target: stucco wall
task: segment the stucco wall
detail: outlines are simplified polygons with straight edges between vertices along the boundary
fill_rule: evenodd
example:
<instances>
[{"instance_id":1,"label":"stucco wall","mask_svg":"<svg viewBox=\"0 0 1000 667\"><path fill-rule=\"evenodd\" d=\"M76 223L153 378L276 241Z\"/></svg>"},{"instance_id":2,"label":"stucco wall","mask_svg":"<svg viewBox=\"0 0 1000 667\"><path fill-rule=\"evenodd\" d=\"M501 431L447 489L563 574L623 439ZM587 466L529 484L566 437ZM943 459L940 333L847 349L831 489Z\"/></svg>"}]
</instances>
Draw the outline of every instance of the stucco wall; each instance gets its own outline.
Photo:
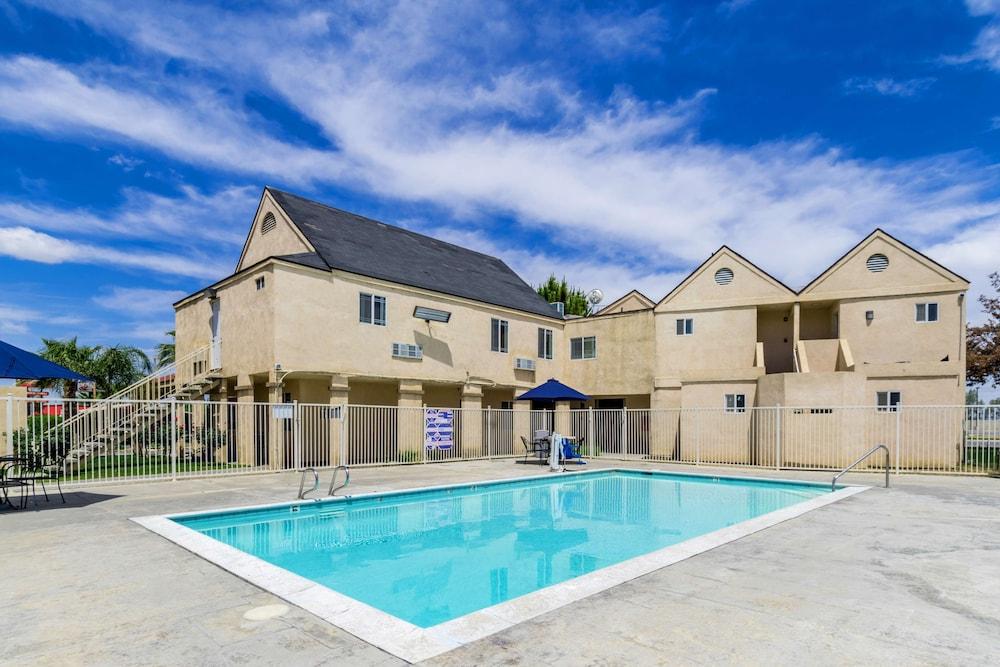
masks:
<instances>
[{"instance_id":1,"label":"stucco wall","mask_svg":"<svg viewBox=\"0 0 1000 667\"><path fill-rule=\"evenodd\" d=\"M265 192L261 205L254 220L243 255L237 267L237 271L248 267L268 257L313 251L308 243L290 222L282 210L273 200L269 194ZM263 220L268 213L274 214L277 223L274 229L266 233L262 233L261 224Z\"/></svg>"},{"instance_id":2,"label":"stucco wall","mask_svg":"<svg viewBox=\"0 0 1000 667\"><path fill-rule=\"evenodd\" d=\"M328 274L290 266L276 265L272 294L275 316L275 355L285 368L305 368L320 372L333 372L389 378L413 378L465 384L469 375L505 385L529 387L542 380L558 375L563 357L569 354L563 340L561 322L472 303L453 298L342 273ZM359 296L362 292L387 297L387 326L381 326L359 322ZM499 317L509 322L509 352L491 352L491 317ZM538 327L553 329L555 360L544 360L537 357ZM416 305L448 311L452 314L449 323L426 322L412 316ZM423 360L392 358L392 342L419 344L423 350ZM536 361L536 372L514 370L515 357L525 357Z\"/></svg>"},{"instance_id":3,"label":"stucco wall","mask_svg":"<svg viewBox=\"0 0 1000 667\"><path fill-rule=\"evenodd\" d=\"M566 383L587 394L616 396L626 394L647 394L651 391L654 351L653 311L647 310L600 317L567 321L562 339L561 348L556 352L562 361L562 374L539 376L539 378L558 377ZM570 341L573 337L595 336L597 340L597 358L570 360Z\"/></svg>"},{"instance_id":4,"label":"stucco wall","mask_svg":"<svg viewBox=\"0 0 1000 667\"><path fill-rule=\"evenodd\" d=\"M756 307L746 306L713 310L681 311L666 313L657 313L655 317L657 377L681 377L690 372L717 370L748 369L754 366L755 346L757 339L757 322ZM676 319L691 317L694 322L693 335L676 335Z\"/></svg>"},{"instance_id":5,"label":"stucco wall","mask_svg":"<svg viewBox=\"0 0 1000 667\"><path fill-rule=\"evenodd\" d=\"M900 296L846 300L840 306L840 335L849 341L856 364L904 363L938 361L947 357L951 360L957 360L964 354L964 333L959 294L955 292L922 296ZM939 316L938 322L915 322L915 304L938 302ZM868 324L865 315L868 310L873 311L874 319Z\"/></svg>"}]
</instances>

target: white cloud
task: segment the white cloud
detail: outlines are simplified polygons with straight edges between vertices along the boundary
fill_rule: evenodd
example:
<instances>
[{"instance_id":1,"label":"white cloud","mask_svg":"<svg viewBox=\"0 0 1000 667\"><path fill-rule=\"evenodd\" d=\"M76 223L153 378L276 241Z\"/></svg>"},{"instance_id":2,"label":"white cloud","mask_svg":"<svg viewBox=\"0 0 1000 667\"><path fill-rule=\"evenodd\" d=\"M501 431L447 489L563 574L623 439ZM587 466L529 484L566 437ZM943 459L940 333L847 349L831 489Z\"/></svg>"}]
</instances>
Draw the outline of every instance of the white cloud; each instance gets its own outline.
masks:
<instances>
[{"instance_id":1,"label":"white cloud","mask_svg":"<svg viewBox=\"0 0 1000 667\"><path fill-rule=\"evenodd\" d=\"M874 93L885 96L900 97L906 98L913 97L926 90L937 80L933 77L915 78L904 80L898 80L886 77L882 78L856 77L845 81L843 85L845 91L849 93Z\"/></svg>"},{"instance_id":2,"label":"white cloud","mask_svg":"<svg viewBox=\"0 0 1000 667\"><path fill-rule=\"evenodd\" d=\"M149 239L167 243L181 243L193 239L201 239L239 246L243 242L249 222L260 195L260 189L255 186L235 186L223 188L213 193L205 193L189 186L181 186L179 196L170 197L130 188L124 191L124 202L108 212L99 213L84 209L73 209L38 203L32 199L16 198L0 199L0 224L11 226L19 225L40 229L85 235L89 238L102 237Z\"/></svg>"},{"instance_id":3,"label":"white cloud","mask_svg":"<svg viewBox=\"0 0 1000 667\"><path fill-rule=\"evenodd\" d=\"M92 134L151 147L177 159L249 174L283 174L291 181L308 182L317 168L330 178L340 170L340 162L335 154L277 140L254 127L254 120L248 113L237 110L237 103L204 86L193 85L149 91L136 89L140 84L115 75L115 69L95 66L74 71L48 60L26 56L0 58L0 117L9 123L60 136L73 133Z\"/></svg>"},{"instance_id":4,"label":"white cloud","mask_svg":"<svg viewBox=\"0 0 1000 667\"><path fill-rule=\"evenodd\" d=\"M31 105L0 102L0 116L34 130L69 135L94 133L154 148L183 160L235 173L269 174L284 181L323 182L446 207L469 223L471 233L482 214L505 213L519 226L540 229L579 247L602 249L599 258L569 262L602 278L576 278L582 284L658 278L695 265L724 242L794 286L802 285L874 227L881 226L914 245L944 254L967 228L1000 214L1000 203L992 196L998 177L971 155L946 155L911 161L864 160L814 137L736 147L699 139L698 122L714 91L689 92L677 100L657 104L638 101L623 87L605 100L583 92L565 73L573 64L556 60L565 44L547 45L548 60L526 61L521 54L531 31L495 4L432 6L406 2L374 9L349 3L242 16L177 2L165 13L156 5L88 1L45 5L129 41L150 56L133 70L92 65L71 67L35 58L8 58L0 69L0 100L25 94ZM229 84L278 97L318 128L334 148L303 148L273 136L269 128L243 108L239 93L219 94L206 82L225 75ZM181 59L193 66L182 76L166 76L156 67L157 58ZM919 84L874 79L872 92L906 94ZM559 273L566 254L554 252L537 260ZM618 275L600 273L624 256L632 268ZM280 46L260 37L260 24L284 36ZM577 31L562 39L591 39ZM483 36L471 44L467 37L472 31Z\"/></svg>"},{"instance_id":5,"label":"white cloud","mask_svg":"<svg viewBox=\"0 0 1000 667\"><path fill-rule=\"evenodd\" d=\"M157 314L171 314L172 304L187 295L184 291L160 289L120 287L116 286L92 299L95 304L106 309L138 316L147 316Z\"/></svg>"},{"instance_id":6,"label":"white cloud","mask_svg":"<svg viewBox=\"0 0 1000 667\"><path fill-rule=\"evenodd\" d=\"M108 161L110 163L121 167L126 172L130 172L145 162L141 159L129 157L119 153L112 156Z\"/></svg>"},{"instance_id":7,"label":"white cloud","mask_svg":"<svg viewBox=\"0 0 1000 667\"><path fill-rule=\"evenodd\" d=\"M18 259L48 264L76 263L82 264L110 265L130 269L139 269L168 274L208 279L224 275L224 268L213 262L201 261L180 256L132 249L122 249L77 242L55 237L26 227L1 227L0 232L0 254Z\"/></svg>"}]
</instances>

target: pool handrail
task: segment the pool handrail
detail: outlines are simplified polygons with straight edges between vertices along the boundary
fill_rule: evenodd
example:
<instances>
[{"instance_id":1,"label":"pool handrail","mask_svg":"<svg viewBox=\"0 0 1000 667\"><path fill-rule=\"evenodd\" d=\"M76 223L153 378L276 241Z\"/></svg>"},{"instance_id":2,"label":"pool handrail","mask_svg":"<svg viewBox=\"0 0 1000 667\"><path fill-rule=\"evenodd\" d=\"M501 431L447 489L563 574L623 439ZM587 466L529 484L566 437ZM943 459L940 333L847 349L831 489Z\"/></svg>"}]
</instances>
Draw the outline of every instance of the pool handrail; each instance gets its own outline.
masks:
<instances>
[{"instance_id":1,"label":"pool handrail","mask_svg":"<svg viewBox=\"0 0 1000 667\"><path fill-rule=\"evenodd\" d=\"M889 488L890 460L890 452L887 446L883 444L879 444L867 452L855 461L843 469L834 476L831 485L831 490L835 490L836 486L837 480L848 472L853 468L881 449L885 451L885 488Z\"/></svg>"},{"instance_id":2,"label":"pool handrail","mask_svg":"<svg viewBox=\"0 0 1000 667\"><path fill-rule=\"evenodd\" d=\"M312 467L302 469L301 473L299 490L298 495L298 499L305 499L308 494L318 490L320 481L318 471ZM313 485L311 489L305 491L304 487L306 476L310 471L313 476Z\"/></svg>"}]
</instances>

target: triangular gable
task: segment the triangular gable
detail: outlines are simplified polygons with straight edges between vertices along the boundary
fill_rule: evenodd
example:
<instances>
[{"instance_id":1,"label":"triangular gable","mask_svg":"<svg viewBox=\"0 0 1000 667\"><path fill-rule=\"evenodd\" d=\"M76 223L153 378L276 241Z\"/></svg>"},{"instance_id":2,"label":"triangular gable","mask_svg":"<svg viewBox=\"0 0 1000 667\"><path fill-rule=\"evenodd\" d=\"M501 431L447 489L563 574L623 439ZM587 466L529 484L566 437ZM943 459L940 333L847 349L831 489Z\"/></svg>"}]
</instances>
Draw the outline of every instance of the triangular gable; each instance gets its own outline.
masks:
<instances>
[{"instance_id":1,"label":"triangular gable","mask_svg":"<svg viewBox=\"0 0 1000 667\"><path fill-rule=\"evenodd\" d=\"M634 289L629 292L610 304L600 309L595 315L602 315L636 311L651 309L655 306L655 302L648 297L637 290Z\"/></svg>"},{"instance_id":2,"label":"triangular gable","mask_svg":"<svg viewBox=\"0 0 1000 667\"><path fill-rule=\"evenodd\" d=\"M240 270L270 256L292 255L302 253L315 253L315 249L265 187L263 191L235 271ZM266 233L261 233L261 225L270 212L275 218L274 228Z\"/></svg>"},{"instance_id":3,"label":"triangular gable","mask_svg":"<svg viewBox=\"0 0 1000 667\"><path fill-rule=\"evenodd\" d=\"M656 305L657 309L693 306L732 305L742 303L748 304L790 301L794 300L795 292L775 278L726 246L722 246L690 274ZM719 282L715 276L725 268L732 272L732 279L726 283L724 272L719 274Z\"/></svg>"},{"instance_id":4,"label":"triangular gable","mask_svg":"<svg viewBox=\"0 0 1000 667\"><path fill-rule=\"evenodd\" d=\"M967 280L925 255L880 229L876 229L846 253L801 290L800 295L828 295L874 289L890 291L918 288L968 288L969 284ZM882 271L871 271L868 266L869 259L879 254L887 258L888 264Z\"/></svg>"}]
</instances>

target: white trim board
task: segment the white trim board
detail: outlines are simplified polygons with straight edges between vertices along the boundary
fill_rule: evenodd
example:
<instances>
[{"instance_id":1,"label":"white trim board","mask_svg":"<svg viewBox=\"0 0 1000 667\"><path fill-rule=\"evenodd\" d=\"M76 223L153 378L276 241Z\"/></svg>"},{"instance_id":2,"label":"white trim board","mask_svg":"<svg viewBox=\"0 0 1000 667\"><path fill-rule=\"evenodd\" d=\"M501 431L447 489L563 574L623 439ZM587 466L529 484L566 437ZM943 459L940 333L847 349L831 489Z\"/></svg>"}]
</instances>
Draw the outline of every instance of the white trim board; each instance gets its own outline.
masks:
<instances>
[{"instance_id":1,"label":"white trim board","mask_svg":"<svg viewBox=\"0 0 1000 667\"><path fill-rule=\"evenodd\" d=\"M847 486L826 494L660 549L468 614L428 628L422 628L181 525L170 518L214 513L221 510L132 518L135 522L258 587L302 608L360 639L409 662L425 660L665 567L864 491L871 487ZM420 487L378 495L390 495L435 489L485 485L499 481L510 482L554 476L544 475L434 487ZM720 478L815 485L809 482L730 476L678 474L683 476ZM659 472L673 476L679 473L618 468L600 472ZM310 500L259 506L253 509L303 504Z\"/></svg>"}]
</instances>

